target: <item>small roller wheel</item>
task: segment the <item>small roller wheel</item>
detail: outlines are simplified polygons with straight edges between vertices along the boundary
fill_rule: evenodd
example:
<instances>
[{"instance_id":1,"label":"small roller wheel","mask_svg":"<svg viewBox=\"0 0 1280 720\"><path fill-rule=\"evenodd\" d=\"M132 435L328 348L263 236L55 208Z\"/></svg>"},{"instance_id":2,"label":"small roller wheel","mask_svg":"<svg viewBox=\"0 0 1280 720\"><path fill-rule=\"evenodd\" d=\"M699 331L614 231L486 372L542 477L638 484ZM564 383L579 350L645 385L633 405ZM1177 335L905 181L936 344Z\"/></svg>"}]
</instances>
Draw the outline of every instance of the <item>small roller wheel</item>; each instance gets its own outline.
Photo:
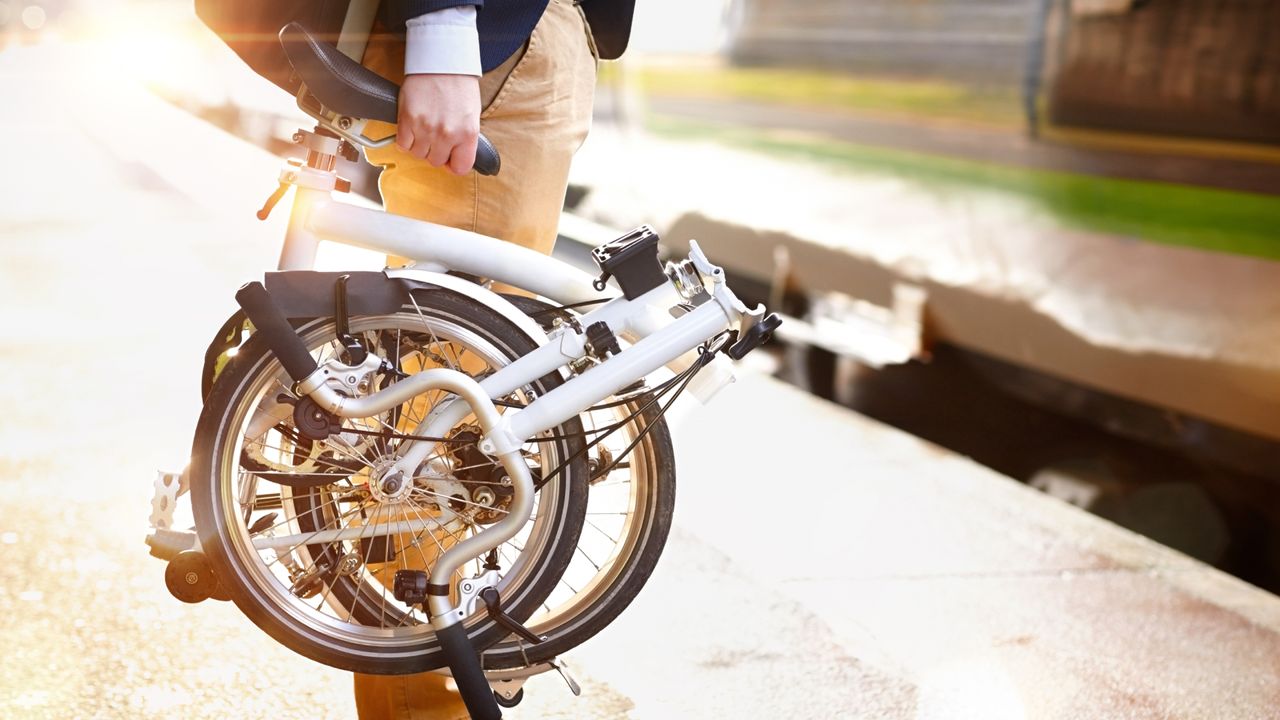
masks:
<instances>
[{"instance_id":1,"label":"small roller wheel","mask_svg":"<svg viewBox=\"0 0 1280 720\"><path fill-rule=\"evenodd\" d=\"M509 699L499 693L495 692L494 697L498 705L505 708L514 708L523 700L524 692L523 688L519 688Z\"/></svg>"},{"instance_id":2,"label":"small roller wheel","mask_svg":"<svg viewBox=\"0 0 1280 720\"><path fill-rule=\"evenodd\" d=\"M210 598L218 598L220 591L218 580L204 554L193 550L188 550L178 554L171 560L166 568L165 577L166 586L174 597L186 603L198 603Z\"/></svg>"}]
</instances>

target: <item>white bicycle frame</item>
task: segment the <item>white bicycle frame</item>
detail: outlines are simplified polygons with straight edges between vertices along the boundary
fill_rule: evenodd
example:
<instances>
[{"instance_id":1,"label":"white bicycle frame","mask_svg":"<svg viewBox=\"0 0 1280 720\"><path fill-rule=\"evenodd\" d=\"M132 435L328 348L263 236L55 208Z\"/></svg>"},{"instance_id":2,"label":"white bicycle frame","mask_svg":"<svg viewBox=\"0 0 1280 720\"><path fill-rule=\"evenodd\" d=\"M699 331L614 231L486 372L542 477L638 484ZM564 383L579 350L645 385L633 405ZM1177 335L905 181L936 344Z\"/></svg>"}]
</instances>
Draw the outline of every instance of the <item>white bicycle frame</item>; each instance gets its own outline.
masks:
<instances>
[{"instance_id":1,"label":"white bicycle frame","mask_svg":"<svg viewBox=\"0 0 1280 720\"><path fill-rule=\"evenodd\" d=\"M633 344L522 408L499 414L492 402L589 354L586 333L566 324L547 335L511 303L487 289L444 272L454 270L519 287L564 305L602 299L589 275L551 257L483 235L339 202L332 197L333 172L292 165L281 177L298 188L278 269L303 270L312 269L320 242L328 241L413 259L415 266L384 271L389 277L407 279L460 292L506 316L543 343L538 348L478 382L460 372L439 368L423 371L372 394L356 398L336 391L333 380L360 370L332 359L297 384L297 392L309 395L324 409L343 418L366 418L387 411L428 390L443 388L462 400L438 404L414 431L414 435L439 437L468 415L475 414L485 434L479 449L501 460L513 482L514 497L506 518L450 548L437 562L431 574L432 584L446 584L456 568L513 537L530 517L535 487L519 449L535 435L556 426L664 366L688 367L691 351L727 329L757 321L763 314L763 306L750 311L725 284L723 271L706 260L694 242L690 258L710 296L687 313L676 309L689 300L669 281L632 300L617 294L579 320L582 328L601 322ZM412 477L436 445L419 439L402 446L400 457L381 477ZM367 536L419 530L416 524L403 522L332 531L325 542L349 539L344 533ZM432 624L440 629L461 620L461 610L450 606L446 595L431 597ZM307 538L293 535L254 539L256 547L289 547ZM719 376L725 383L732 378L720 368Z\"/></svg>"}]
</instances>

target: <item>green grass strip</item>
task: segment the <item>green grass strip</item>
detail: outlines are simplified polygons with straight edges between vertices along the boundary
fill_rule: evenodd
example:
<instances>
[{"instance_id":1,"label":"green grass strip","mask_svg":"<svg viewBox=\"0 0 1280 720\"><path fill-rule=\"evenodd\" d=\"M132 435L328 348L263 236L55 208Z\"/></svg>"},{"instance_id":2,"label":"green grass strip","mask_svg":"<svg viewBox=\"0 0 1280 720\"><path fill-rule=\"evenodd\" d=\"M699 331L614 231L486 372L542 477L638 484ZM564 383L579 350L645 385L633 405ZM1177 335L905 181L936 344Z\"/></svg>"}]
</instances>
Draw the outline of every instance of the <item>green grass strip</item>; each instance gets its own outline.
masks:
<instances>
[{"instance_id":1,"label":"green grass strip","mask_svg":"<svg viewBox=\"0 0 1280 720\"><path fill-rule=\"evenodd\" d=\"M997 190L1035 203L1062 226L1130 237L1160 243L1280 260L1280 196L1275 196L1137 180L1117 179L1023 168L819 139L788 136L768 132L660 117L651 119L649 127L657 134L674 138L715 140L780 157L800 158L847 171L889 174L926 186L930 191L953 194L979 190Z\"/></svg>"}]
</instances>

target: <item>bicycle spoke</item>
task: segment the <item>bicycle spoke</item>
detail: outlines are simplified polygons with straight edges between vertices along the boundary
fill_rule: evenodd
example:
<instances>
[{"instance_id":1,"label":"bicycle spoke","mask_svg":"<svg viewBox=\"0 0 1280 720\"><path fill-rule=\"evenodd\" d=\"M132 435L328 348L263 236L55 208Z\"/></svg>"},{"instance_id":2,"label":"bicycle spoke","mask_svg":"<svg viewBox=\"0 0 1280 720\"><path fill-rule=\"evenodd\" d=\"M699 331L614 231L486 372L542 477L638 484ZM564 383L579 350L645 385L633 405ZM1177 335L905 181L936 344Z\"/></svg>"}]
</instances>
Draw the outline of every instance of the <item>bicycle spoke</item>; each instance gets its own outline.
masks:
<instances>
[{"instance_id":1,"label":"bicycle spoke","mask_svg":"<svg viewBox=\"0 0 1280 720\"><path fill-rule=\"evenodd\" d=\"M310 544L315 537L329 528L326 527L312 532L299 542L287 548L285 553L291 553L300 547ZM357 512L362 510L368 503L366 502L355 508L346 512L336 518L335 521L341 523L341 520L348 517ZM268 567L280 561L281 554L279 550L276 550L277 558L266 565ZM315 562L313 559L312 565L308 567L314 566Z\"/></svg>"},{"instance_id":2,"label":"bicycle spoke","mask_svg":"<svg viewBox=\"0 0 1280 720\"><path fill-rule=\"evenodd\" d=\"M367 547L364 542L364 529L369 529L377 526L377 510L376 508L373 517L361 532L360 536L353 545L355 547ZM352 599L351 606L348 611L347 621L350 622L354 619L355 607L360 598L360 588L357 586L352 593ZM388 512L388 522L391 516ZM335 578L336 583L340 578ZM367 560L367 549L365 557ZM379 506L380 509L385 506Z\"/></svg>"},{"instance_id":3,"label":"bicycle spoke","mask_svg":"<svg viewBox=\"0 0 1280 720\"><path fill-rule=\"evenodd\" d=\"M441 542L435 537L435 533L431 532L431 537L438 547L442 556L447 550ZM417 503L410 499L406 501L411 505L411 510L421 518L419 511L420 507ZM419 546L417 549L422 560L424 567L430 564ZM440 558L437 555L437 560Z\"/></svg>"},{"instance_id":4,"label":"bicycle spoke","mask_svg":"<svg viewBox=\"0 0 1280 720\"><path fill-rule=\"evenodd\" d=\"M509 511L498 508L485 505L453 496L450 496L426 490L422 488L415 487L410 494L419 493L431 496L446 499L449 503L458 502L486 510L502 513L504 515L509 513Z\"/></svg>"},{"instance_id":5,"label":"bicycle spoke","mask_svg":"<svg viewBox=\"0 0 1280 720\"><path fill-rule=\"evenodd\" d=\"M258 439L252 439L245 442L254 443L259 447L265 450L271 450L279 453L283 455L292 454L293 450L288 450L275 445L268 445L265 441ZM335 469L344 471L349 474L354 473L351 469L334 463L319 457L309 458L309 462L323 463Z\"/></svg>"},{"instance_id":6,"label":"bicycle spoke","mask_svg":"<svg viewBox=\"0 0 1280 720\"><path fill-rule=\"evenodd\" d=\"M584 520L584 524L596 530L607 538L614 542L618 542L618 538L616 538L602 529L591 520Z\"/></svg>"},{"instance_id":7,"label":"bicycle spoke","mask_svg":"<svg viewBox=\"0 0 1280 720\"><path fill-rule=\"evenodd\" d=\"M582 548L580 545L575 547L575 551L582 555L593 568L598 572L600 569L600 565L595 562Z\"/></svg>"},{"instance_id":8,"label":"bicycle spoke","mask_svg":"<svg viewBox=\"0 0 1280 720\"><path fill-rule=\"evenodd\" d=\"M430 337L431 337L437 348L441 348L441 344L435 331L427 321L425 315L422 311L416 300L410 291L409 297ZM457 365L450 365L450 369L458 370ZM448 357L443 357L444 360L448 363Z\"/></svg>"}]
</instances>

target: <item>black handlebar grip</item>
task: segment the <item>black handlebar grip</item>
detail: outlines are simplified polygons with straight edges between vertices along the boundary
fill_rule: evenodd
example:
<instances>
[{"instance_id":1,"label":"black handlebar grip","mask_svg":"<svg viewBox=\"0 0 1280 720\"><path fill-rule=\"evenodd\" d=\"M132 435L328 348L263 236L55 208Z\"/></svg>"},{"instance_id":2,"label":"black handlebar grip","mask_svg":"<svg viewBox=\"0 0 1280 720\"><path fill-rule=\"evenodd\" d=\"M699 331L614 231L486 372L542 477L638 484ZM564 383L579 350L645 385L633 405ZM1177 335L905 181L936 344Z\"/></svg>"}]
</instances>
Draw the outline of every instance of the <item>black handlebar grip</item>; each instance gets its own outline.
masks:
<instances>
[{"instance_id":1,"label":"black handlebar grip","mask_svg":"<svg viewBox=\"0 0 1280 720\"><path fill-rule=\"evenodd\" d=\"M476 157L473 169L480 175L493 176L498 174L501 166L501 160L497 150L489 140L481 133L478 138Z\"/></svg>"},{"instance_id":2,"label":"black handlebar grip","mask_svg":"<svg viewBox=\"0 0 1280 720\"><path fill-rule=\"evenodd\" d=\"M261 282L251 282L242 286L235 296L238 303L254 325L256 333L260 334L294 381L299 381L314 373L318 366L303 342Z\"/></svg>"},{"instance_id":3,"label":"black handlebar grip","mask_svg":"<svg viewBox=\"0 0 1280 720\"><path fill-rule=\"evenodd\" d=\"M458 622L446 628L436 631L436 636L440 643L443 655L469 713L473 720L500 720L502 715L491 688L485 676L478 656L470 640L462 623Z\"/></svg>"}]
</instances>

